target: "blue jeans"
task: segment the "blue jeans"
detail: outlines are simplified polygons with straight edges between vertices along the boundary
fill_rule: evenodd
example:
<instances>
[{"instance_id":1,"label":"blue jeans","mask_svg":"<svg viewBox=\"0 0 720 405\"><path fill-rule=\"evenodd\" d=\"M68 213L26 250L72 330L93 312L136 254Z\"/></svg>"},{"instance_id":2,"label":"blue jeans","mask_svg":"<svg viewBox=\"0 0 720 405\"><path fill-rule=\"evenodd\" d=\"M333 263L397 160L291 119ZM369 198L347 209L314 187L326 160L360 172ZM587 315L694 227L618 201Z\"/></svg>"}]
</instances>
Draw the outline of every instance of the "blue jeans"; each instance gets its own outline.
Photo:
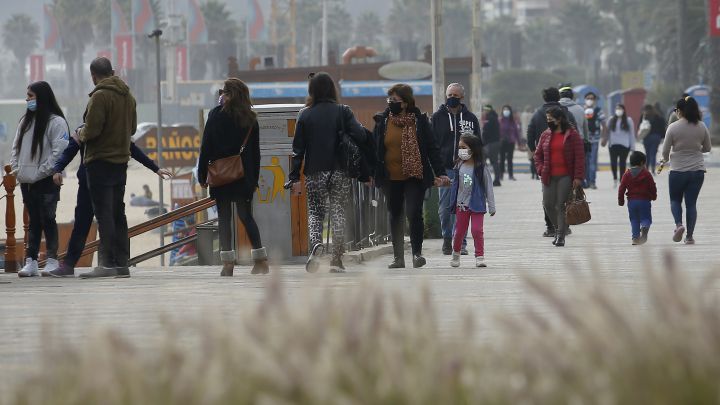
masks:
<instances>
[{"instance_id":1,"label":"blue jeans","mask_svg":"<svg viewBox=\"0 0 720 405\"><path fill-rule=\"evenodd\" d=\"M685 199L686 215L687 237L692 237L697 218L697 213L696 204L704 179L705 172L701 170L685 172L675 171L671 170L669 176L669 190L671 205L671 211L676 225L682 224L682 204L683 198Z\"/></svg>"},{"instance_id":2,"label":"blue jeans","mask_svg":"<svg viewBox=\"0 0 720 405\"><path fill-rule=\"evenodd\" d=\"M441 187L438 188L439 198L439 208L438 212L441 226L442 235L443 239L452 239L456 220L455 216L452 211L454 201L451 201L451 186ZM451 181L455 182L455 172L452 170L448 170L447 175ZM463 248L468 244L465 238L463 241Z\"/></svg>"},{"instance_id":3,"label":"blue jeans","mask_svg":"<svg viewBox=\"0 0 720 405\"><path fill-rule=\"evenodd\" d=\"M660 144L662 140L662 134L652 133L647 135L643 142L645 150L647 157L647 167L651 173L655 172L657 160L657 152Z\"/></svg>"},{"instance_id":4,"label":"blue jeans","mask_svg":"<svg viewBox=\"0 0 720 405\"><path fill-rule=\"evenodd\" d=\"M651 204L651 200L628 200L627 205L632 232L632 238L635 239L640 237L640 227L649 228L652 223Z\"/></svg>"},{"instance_id":5,"label":"blue jeans","mask_svg":"<svg viewBox=\"0 0 720 405\"><path fill-rule=\"evenodd\" d=\"M599 141L591 141L591 148L590 152L586 153L586 178L588 185L596 183L596 175L597 171L598 161Z\"/></svg>"}]
</instances>

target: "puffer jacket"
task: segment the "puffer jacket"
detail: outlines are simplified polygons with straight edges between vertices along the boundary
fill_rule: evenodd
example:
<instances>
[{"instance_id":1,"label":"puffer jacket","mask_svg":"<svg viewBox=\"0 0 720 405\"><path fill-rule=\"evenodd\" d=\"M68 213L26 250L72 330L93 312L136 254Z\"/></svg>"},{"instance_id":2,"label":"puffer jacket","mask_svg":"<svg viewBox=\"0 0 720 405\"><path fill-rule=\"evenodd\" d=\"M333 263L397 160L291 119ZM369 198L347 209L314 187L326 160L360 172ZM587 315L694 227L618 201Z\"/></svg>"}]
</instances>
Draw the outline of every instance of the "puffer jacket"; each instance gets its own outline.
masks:
<instances>
[{"instance_id":1,"label":"puffer jacket","mask_svg":"<svg viewBox=\"0 0 720 405\"><path fill-rule=\"evenodd\" d=\"M572 179L584 180L585 176L585 161L584 142L574 127L570 127L565 133L563 142L564 150L565 164ZM541 134L534 156L534 160L536 169L541 178L542 182L546 186L550 184L551 162L550 147L552 131L548 129Z\"/></svg>"},{"instance_id":2,"label":"puffer jacket","mask_svg":"<svg viewBox=\"0 0 720 405\"><path fill-rule=\"evenodd\" d=\"M53 114L48 121L43 142L42 154L39 147L34 160L32 157L32 144L35 122L33 121L23 136L20 143L20 135L21 125L18 126L11 153L11 159L10 164L13 171L17 171L16 175L19 183L34 183L54 174L55 172L54 167L55 163L60 157L68 144L69 136L69 128L67 122L61 117Z\"/></svg>"}]
</instances>

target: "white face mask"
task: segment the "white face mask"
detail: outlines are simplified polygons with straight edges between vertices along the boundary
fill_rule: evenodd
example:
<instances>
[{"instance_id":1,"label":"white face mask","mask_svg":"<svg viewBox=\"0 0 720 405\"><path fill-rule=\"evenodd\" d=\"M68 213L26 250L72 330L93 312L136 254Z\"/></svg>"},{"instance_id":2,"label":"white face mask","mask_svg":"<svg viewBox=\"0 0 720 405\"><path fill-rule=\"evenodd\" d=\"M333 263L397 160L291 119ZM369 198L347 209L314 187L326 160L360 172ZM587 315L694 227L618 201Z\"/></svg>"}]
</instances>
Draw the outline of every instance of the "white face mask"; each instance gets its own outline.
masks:
<instances>
[{"instance_id":1,"label":"white face mask","mask_svg":"<svg viewBox=\"0 0 720 405\"><path fill-rule=\"evenodd\" d=\"M618 117L622 117L624 113L624 110L620 109L616 109L615 111L615 115Z\"/></svg>"},{"instance_id":2,"label":"white face mask","mask_svg":"<svg viewBox=\"0 0 720 405\"><path fill-rule=\"evenodd\" d=\"M585 101L585 105L588 107L590 107L594 106L595 102L595 100L590 99L586 99Z\"/></svg>"},{"instance_id":3,"label":"white face mask","mask_svg":"<svg viewBox=\"0 0 720 405\"><path fill-rule=\"evenodd\" d=\"M458 149L458 156L461 160L465 161L471 158L471 151L468 149Z\"/></svg>"},{"instance_id":4,"label":"white face mask","mask_svg":"<svg viewBox=\"0 0 720 405\"><path fill-rule=\"evenodd\" d=\"M503 116L507 118L508 116L509 118L511 114L509 110L503 110Z\"/></svg>"}]
</instances>

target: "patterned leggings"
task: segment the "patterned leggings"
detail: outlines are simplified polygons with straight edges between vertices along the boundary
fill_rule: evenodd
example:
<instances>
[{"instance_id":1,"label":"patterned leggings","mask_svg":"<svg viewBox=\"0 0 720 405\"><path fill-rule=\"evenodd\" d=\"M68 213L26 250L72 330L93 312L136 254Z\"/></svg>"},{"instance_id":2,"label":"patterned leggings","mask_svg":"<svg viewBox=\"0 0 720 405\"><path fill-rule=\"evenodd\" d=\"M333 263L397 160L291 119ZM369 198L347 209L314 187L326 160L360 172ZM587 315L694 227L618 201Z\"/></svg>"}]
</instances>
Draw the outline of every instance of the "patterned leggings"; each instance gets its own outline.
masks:
<instances>
[{"instance_id":1,"label":"patterned leggings","mask_svg":"<svg viewBox=\"0 0 720 405\"><path fill-rule=\"evenodd\" d=\"M305 178L308 202L308 219L310 247L323 242L323 226L325 215L328 210L328 199L330 204L329 212L333 229L332 248L333 258L340 258L344 250L344 237L345 215L344 208L350 189L350 179L337 170L333 172L330 180L330 170L309 175Z\"/></svg>"}]
</instances>

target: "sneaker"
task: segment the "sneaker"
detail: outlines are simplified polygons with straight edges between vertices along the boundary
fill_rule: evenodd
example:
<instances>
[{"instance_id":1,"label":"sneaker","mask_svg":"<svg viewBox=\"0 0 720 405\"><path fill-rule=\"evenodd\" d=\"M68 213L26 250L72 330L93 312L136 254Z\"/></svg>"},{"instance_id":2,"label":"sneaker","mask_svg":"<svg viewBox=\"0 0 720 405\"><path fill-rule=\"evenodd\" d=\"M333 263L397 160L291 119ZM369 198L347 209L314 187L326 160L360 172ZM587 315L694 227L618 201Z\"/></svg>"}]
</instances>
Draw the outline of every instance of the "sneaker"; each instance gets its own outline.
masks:
<instances>
[{"instance_id":1,"label":"sneaker","mask_svg":"<svg viewBox=\"0 0 720 405\"><path fill-rule=\"evenodd\" d=\"M597 187L595 183L591 183L590 186L591 189L596 190L597 188Z\"/></svg>"},{"instance_id":2,"label":"sneaker","mask_svg":"<svg viewBox=\"0 0 720 405\"><path fill-rule=\"evenodd\" d=\"M642 244L646 243L648 239L649 227L640 227L641 233L639 240L640 239L641 244Z\"/></svg>"},{"instance_id":3,"label":"sneaker","mask_svg":"<svg viewBox=\"0 0 720 405\"><path fill-rule=\"evenodd\" d=\"M515 177L511 176L510 175L509 180L513 181L517 181L517 179Z\"/></svg>"},{"instance_id":4,"label":"sneaker","mask_svg":"<svg viewBox=\"0 0 720 405\"><path fill-rule=\"evenodd\" d=\"M114 277L119 278L130 278L130 274L129 267L116 267L117 275Z\"/></svg>"},{"instance_id":5,"label":"sneaker","mask_svg":"<svg viewBox=\"0 0 720 405\"><path fill-rule=\"evenodd\" d=\"M484 261L484 256L476 256L476 267L478 268L482 268L487 267L487 266Z\"/></svg>"},{"instance_id":6,"label":"sneaker","mask_svg":"<svg viewBox=\"0 0 720 405\"><path fill-rule=\"evenodd\" d=\"M394 269L401 268L405 268L405 265L404 258L396 258L388 265L388 269Z\"/></svg>"},{"instance_id":7,"label":"sneaker","mask_svg":"<svg viewBox=\"0 0 720 405\"><path fill-rule=\"evenodd\" d=\"M642 243L640 239L641 238L632 238L632 245L641 245Z\"/></svg>"},{"instance_id":8,"label":"sneaker","mask_svg":"<svg viewBox=\"0 0 720 405\"><path fill-rule=\"evenodd\" d=\"M48 272L48 276L60 278L69 277L75 278L74 270L74 267L72 267L63 262L60 266L60 267L54 270Z\"/></svg>"},{"instance_id":9,"label":"sneaker","mask_svg":"<svg viewBox=\"0 0 720 405\"><path fill-rule=\"evenodd\" d=\"M425 258L419 254L415 255L413 255L413 268L420 268L424 266L427 263Z\"/></svg>"},{"instance_id":10,"label":"sneaker","mask_svg":"<svg viewBox=\"0 0 720 405\"><path fill-rule=\"evenodd\" d=\"M443 242L442 251L443 255L451 255L452 253L452 239L450 238L444 238Z\"/></svg>"},{"instance_id":11,"label":"sneaker","mask_svg":"<svg viewBox=\"0 0 720 405\"><path fill-rule=\"evenodd\" d=\"M329 272L332 273L345 273L345 268L340 258L333 258L330 263L330 268Z\"/></svg>"},{"instance_id":12,"label":"sneaker","mask_svg":"<svg viewBox=\"0 0 720 405\"><path fill-rule=\"evenodd\" d=\"M460 258L461 254L458 252L452 252L452 258L450 262L450 265L453 267L459 267L460 265Z\"/></svg>"},{"instance_id":13,"label":"sneaker","mask_svg":"<svg viewBox=\"0 0 720 405\"><path fill-rule=\"evenodd\" d=\"M43 269L40 273L42 277L48 277L50 276L49 272L55 270L59 268L59 263L57 259L53 258L48 258Z\"/></svg>"},{"instance_id":14,"label":"sneaker","mask_svg":"<svg viewBox=\"0 0 720 405\"><path fill-rule=\"evenodd\" d=\"M18 272L18 277L35 277L39 276L38 264L37 260L34 260L30 258L26 258L25 266Z\"/></svg>"},{"instance_id":15,"label":"sneaker","mask_svg":"<svg viewBox=\"0 0 720 405\"><path fill-rule=\"evenodd\" d=\"M317 272L320 266L320 257L324 252L324 246L320 243L316 243L313 247L308 257L305 268L307 272L312 273Z\"/></svg>"},{"instance_id":16,"label":"sneaker","mask_svg":"<svg viewBox=\"0 0 720 405\"><path fill-rule=\"evenodd\" d=\"M97 266L92 271L80 274L80 278L84 279L99 278L114 278L118 276L117 268L113 267L107 267Z\"/></svg>"},{"instance_id":17,"label":"sneaker","mask_svg":"<svg viewBox=\"0 0 720 405\"><path fill-rule=\"evenodd\" d=\"M466 247L462 247L460 253L462 255L468 255L468 251Z\"/></svg>"},{"instance_id":18,"label":"sneaker","mask_svg":"<svg viewBox=\"0 0 720 405\"><path fill-rule=\"evenodd\" d=\"M495 187L499 187L501 186L501 182L499 180L495 180L494 182L493 180L493 186Z\"/></svg>"},{"instance_id":19,"label":"sneaker","mask_svg":"<svg viewBox=\"0 0 720 405\"><path fill-rule=\"evenodd\" d=\"M685 227L681 224L676 227L676 228L673 235L673 241L676 242L680 242L682 239L683 235L685 231Z\"/></svg>"},{"instance_id":20,"label":"sneaker","mask_svg":"<svg viewBox=\"0 0 720 405\"><path fill-rule=\"evenodd\" d=\"M694 245L695 243L695 241L693 237L692 236L688 236L687 238L686 236L684 243L688 245Z\"/></svg>"},{"instance_id":21,"label":"sneaker","mask_svg":"<svg viewBox=\"0 0 720 405\"><path fill-rule=\"evenodd\" d=\"M545 237L550 237L554 238L556 233L554 228L547 228L545 232L544 232L542 236Z\"/></svg>"}]
</instances>

